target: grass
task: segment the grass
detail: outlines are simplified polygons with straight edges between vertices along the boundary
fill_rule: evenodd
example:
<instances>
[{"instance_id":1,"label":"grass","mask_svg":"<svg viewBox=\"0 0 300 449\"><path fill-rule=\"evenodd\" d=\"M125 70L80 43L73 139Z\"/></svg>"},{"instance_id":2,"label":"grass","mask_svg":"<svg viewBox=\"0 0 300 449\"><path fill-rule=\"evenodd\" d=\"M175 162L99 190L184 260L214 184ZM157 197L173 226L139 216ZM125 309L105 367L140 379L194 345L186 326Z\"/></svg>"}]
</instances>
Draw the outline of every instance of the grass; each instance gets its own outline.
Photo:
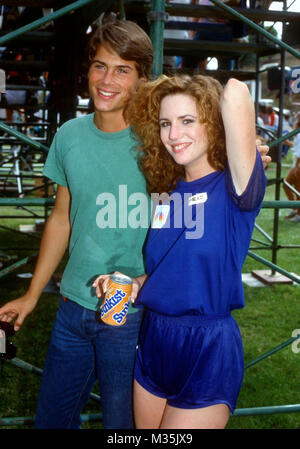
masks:
<instances>
[{"instance_id":1,"label":"grass","mask_svg":"<svg viewBox=\"0 0 300 449\"><path fill-rule=\"evenodd\" d=\"M246 308L242 310L236 310L233 314L240 327L244 343L245 364L291 338L293 330L300 329L299 311L300 285L277 285L262 287L250 287L245 285ZM294 353L290 345L245 370L243 387L238 400L237 408L243 408L300 404L300 384L299 377L300 353ZM13 342L17 348L17 357L42 369L46 353L52 326L58 306L58 295L43 293L37 307L24 323L22 330L13 337ZM4 377L0 377L0 418L34 416L40 381L40 376L5 362L4 367ZM300 427L300 417L299 413L292 413L239 417L231 417L228 425L228 429L296 429ZM6 248L4 254L16 257L8 261L2 254L2 262L6 266L36 251L39 241L0 228L0 248ZM1 279L0 305L23 294L28 286L29 279L19 278L17 274L33 271L33 262L22 267L8 276ZM279 244L300 244L300 225L289 222L283 218L287 210L280 210L279 227ZM277 253L277 262L279 266L300 275L300 264L299 249L280 249ZM257 223L272 236L274 211L270 209L263 209L257 219ZM263 265L248 256L243 269L243 273L249 273L254 269L266 269ZM84 414L101 412L99 404L91 400L83 410ZM1 224L18 229L19 223L30 223L30 220L16 220L4 219ZM274 200L274 185L267 188L265 200ZM271 164L266 172L270 179L275 177L276 164ZM83 423L83 428L102 428L101 422ZM270 250L254 250L258 254L271 261ZM32 428L32 425L11 426L5 425L0 428ZM256 229L253 236L263 241L264 239ZM3 208L2 214L12 213L12 208ZM288 167L284 167L282 175L286 174ZM63 271L63 261L58 271ZM7 247L20 249L11 251ZM286 165L291 163L290 155ZM24 246L30 250L23 251ZM96 386L94 392L99 394ZM285 199L283 192L281 198Z\"/></svg>"}]
</instances>

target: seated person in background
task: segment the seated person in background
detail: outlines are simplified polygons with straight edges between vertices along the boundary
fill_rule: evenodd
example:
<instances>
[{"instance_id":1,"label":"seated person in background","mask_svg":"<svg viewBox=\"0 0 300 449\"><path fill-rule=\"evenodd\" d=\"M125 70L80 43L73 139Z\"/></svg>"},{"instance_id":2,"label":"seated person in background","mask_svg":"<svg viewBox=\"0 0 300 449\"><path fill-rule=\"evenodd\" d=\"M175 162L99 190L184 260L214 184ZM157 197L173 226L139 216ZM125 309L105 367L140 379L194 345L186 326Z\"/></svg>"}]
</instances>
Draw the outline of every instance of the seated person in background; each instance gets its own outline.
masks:
<instances>
[{"instance_id":1,"label":"seated person in background","mask_svg":"<svg viewBox=\"0 0 300 449\"><path fill-rule=\"evenodd\" d=\"M285 180L291 185L300 193L300 132L294 138L293 146L294 160L292 168L289 171ZM293 209L285 218L292 222L300 223L300 208L298 209ZM294 201L300 200L300 196L295 193L285 184L283 184L283 188L285 192L288 199ZM295 124L294 130L300 127L300 116L299 114ZM290 141L285 142L291 145Z\"/></svg>"},{"instance_id":2,"label":"seated person in background","mask_svg":"<svg viewBox=\"0 0 300 449\"><path fill-rule=\"evenodd\" d=\"M245 38L246 34L245 30L245 26L241 21L218 19L206 17L207 18L191 18L191 22L197 22L202 24L201 30L192 32L192 38L199 41L203 40L229 42L236 41L240 41ZM185 68L195 68L206 69L206 58L203 60L199 60L193 57L185 57L183 64ZM234 60L224 57L218 57L218 69L231 70L234 68ZM237 6L246 8L246 0L221 0L229 6ZM197 5L216 6L208 0L192 0L192 4Z\"/></svg>"}]
</instances>

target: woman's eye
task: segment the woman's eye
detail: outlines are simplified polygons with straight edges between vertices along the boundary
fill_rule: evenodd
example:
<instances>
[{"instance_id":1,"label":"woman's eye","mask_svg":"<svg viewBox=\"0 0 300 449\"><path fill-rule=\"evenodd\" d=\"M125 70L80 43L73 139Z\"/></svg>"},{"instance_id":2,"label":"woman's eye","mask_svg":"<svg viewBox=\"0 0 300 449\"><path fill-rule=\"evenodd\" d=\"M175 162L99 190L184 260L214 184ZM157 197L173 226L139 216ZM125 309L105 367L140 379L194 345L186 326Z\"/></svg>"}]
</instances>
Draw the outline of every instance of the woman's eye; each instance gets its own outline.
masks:
<instances>
[{"instance_id":1,"label":"woman's eye","mask_svg":"<svg viewBox=\"0 0 300 449\"><path fill-rule=\"evenodd\" d=\"M190 119L184 119L183 122L183 124L189 124L194 122L194 120Z\"/></svg>"},{"instance_id":2,"label":"woman's eye","mask_svg":"<svg viewBox=\"0 0 300 449\"><path fill-rule=\"evenodd\" d=\"M169 126L169 122L160 122L160 127L163 128Z\"/></svg>"}]
</instances>

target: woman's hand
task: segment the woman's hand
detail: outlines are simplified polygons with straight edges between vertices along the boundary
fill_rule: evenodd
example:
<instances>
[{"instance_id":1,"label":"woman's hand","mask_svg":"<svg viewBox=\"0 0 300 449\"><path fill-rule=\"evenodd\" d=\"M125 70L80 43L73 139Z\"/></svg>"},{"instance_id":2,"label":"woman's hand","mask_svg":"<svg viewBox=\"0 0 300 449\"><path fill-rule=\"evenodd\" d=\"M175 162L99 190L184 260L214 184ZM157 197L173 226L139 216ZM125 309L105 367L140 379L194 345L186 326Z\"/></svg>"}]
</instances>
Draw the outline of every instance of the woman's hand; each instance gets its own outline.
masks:
<instances>
[{"instance_id":1,"label":"woman's hand","mask_svg":"<svg viewBox=\"0 0 300 449\"><path fill-rule=\"evenodd\" d=\"M108 274L104 274L99 276L94 280L93 286L96 290L96 296L99 298L104 297L106 291L107 291L109 279L110 279L110 275ZM134 303L136 298L137 298L139 291L145 281L147 277L147 275L142 275L140 276L135 278L131 277L132 281L132 290L131 297L130 299L132 303ZM125 275L122 273L117 271L112 274L116 275Z\"/></svg>"}]
</instances>

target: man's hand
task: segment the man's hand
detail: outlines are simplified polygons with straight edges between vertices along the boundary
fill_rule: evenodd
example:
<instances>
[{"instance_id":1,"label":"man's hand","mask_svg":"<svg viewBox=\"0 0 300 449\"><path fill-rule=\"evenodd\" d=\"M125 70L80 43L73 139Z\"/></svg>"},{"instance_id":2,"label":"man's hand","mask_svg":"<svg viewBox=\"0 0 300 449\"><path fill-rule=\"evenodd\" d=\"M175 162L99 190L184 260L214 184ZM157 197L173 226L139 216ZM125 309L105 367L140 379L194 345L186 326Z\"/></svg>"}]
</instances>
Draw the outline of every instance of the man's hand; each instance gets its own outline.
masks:
<instances>
[{"instance_id":1,"label":"man's hand","mask_svg":"<svg viewBox=\"0 0 300 449\"><path fill-rule=\"evenodd\" d=\"M263 145L260 139L257 139L256 141L256 145L258 150L260 153L264 167L265 169L272 160L271 157L266 154L269 152L269 146L267 145Z\"/></svg>"},{"instance_id":2,"label":"man's hand","mask_svg":"<svg viewBox=\"0 0 300 449\"><path fill-rule=\"evenodd\" d=\"M9 322L16 320L14 326L14 330L17 331L19 330L23 323L25 318L30 314L36 305L38 300L30 297L27 294L21 297L11 301L6 304L0 308L0 321Z\"/></svg>"}]
</instances>

